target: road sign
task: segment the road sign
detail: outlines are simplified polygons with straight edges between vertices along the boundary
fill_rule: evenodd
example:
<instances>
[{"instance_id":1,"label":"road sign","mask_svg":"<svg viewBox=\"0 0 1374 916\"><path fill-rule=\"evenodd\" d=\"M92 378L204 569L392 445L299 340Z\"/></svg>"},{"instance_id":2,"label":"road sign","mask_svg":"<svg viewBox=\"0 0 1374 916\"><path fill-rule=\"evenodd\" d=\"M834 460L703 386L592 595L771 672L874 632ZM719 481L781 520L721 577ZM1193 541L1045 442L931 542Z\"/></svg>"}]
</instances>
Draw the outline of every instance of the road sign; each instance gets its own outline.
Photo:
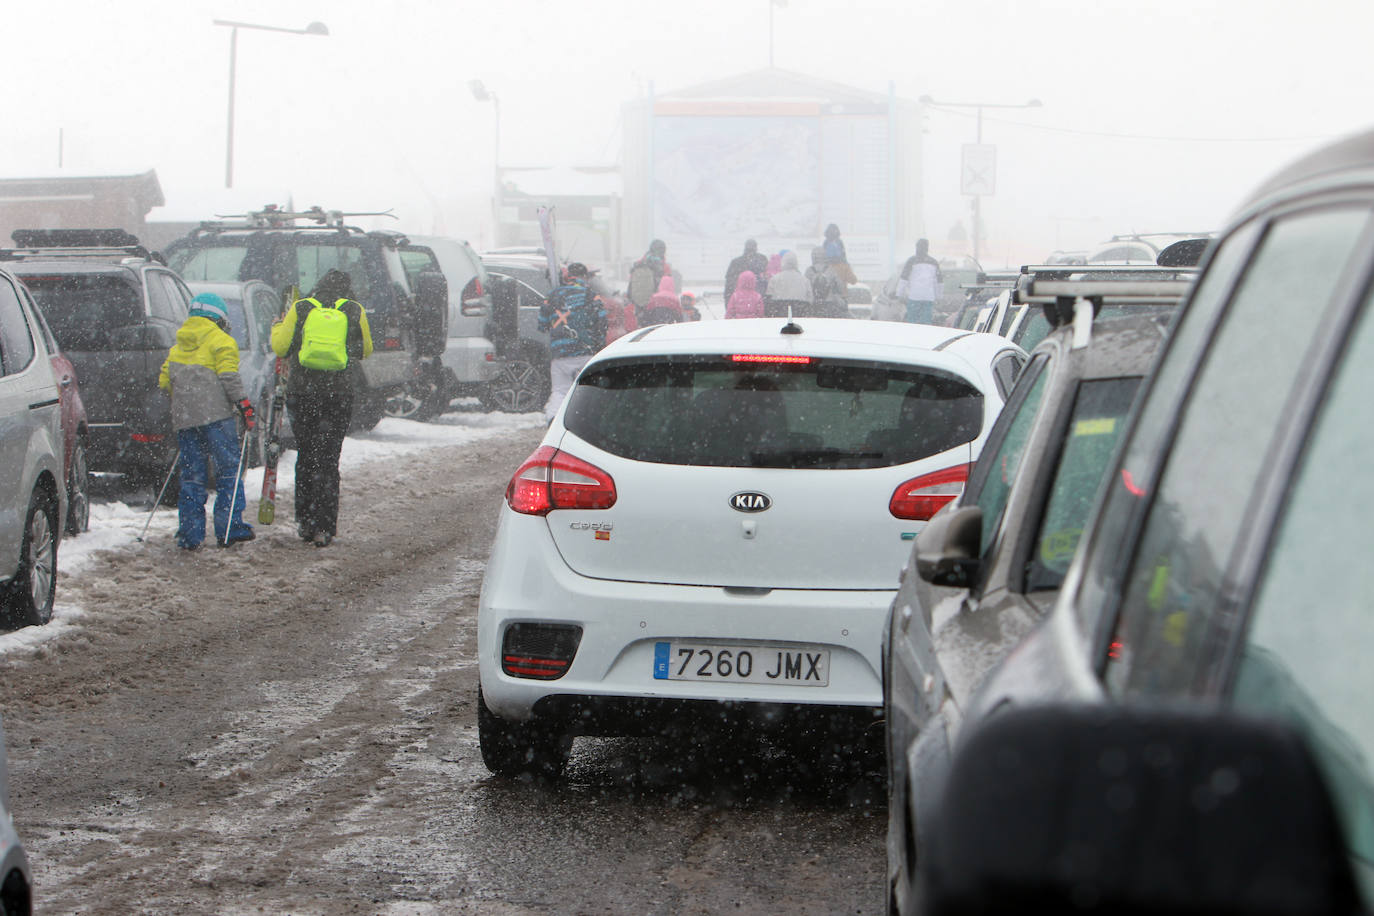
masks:
<instances>
[{"instance_id":1,"label":"road sign","mask_svg":"<svg viewBox=\"0 0 1374 916\"><path fill-rule=\"evenodd\" d=\"M964 144L962 148L961 193L970 196L991 196L995 194L996 176L996 146L989 144Z\"/></svg>"}]
</instances>

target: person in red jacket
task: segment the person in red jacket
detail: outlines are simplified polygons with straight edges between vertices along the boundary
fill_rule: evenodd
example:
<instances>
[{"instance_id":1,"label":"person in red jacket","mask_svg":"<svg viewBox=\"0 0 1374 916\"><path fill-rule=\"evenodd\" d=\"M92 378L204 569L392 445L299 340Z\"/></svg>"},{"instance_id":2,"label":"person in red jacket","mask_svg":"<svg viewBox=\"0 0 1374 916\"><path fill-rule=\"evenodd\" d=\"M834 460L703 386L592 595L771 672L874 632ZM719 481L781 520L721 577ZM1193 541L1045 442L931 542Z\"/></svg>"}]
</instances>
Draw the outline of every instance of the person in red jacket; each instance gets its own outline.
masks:
<instances>
[{"instance_id":1,"label":"person in red jacket","mask_svg":"<svg viewBox=\"0 0 1374 916\"><path fill-rule=\"evenodd\" d=\"M681 305L670 269L661 278L657 292L652 295L644 312L644 320L642 324L646 325L681 322L682 318Z\"/></svg>"}]
</instances>

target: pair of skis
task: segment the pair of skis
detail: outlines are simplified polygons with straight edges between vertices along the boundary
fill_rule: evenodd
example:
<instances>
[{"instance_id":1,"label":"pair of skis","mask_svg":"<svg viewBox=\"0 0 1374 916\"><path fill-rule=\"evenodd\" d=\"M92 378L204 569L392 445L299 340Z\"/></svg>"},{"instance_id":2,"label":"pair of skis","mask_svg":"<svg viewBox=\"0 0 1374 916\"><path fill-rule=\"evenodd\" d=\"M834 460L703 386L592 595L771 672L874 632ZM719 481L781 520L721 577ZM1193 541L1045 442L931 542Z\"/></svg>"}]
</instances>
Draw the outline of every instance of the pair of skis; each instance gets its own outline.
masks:
<instances>
[{"instance_id":1,"label":"pair of skis","mask_svg":"<svg viewBox=\"0 0 1374 916\"><path fill-rule=\"evenodd\" d=\"M287 360L279 355L275 362L274 381L266 422L266 435L263 458L264 474L258 512L259 524L270 525L274 522L278 463L282 452L281 429L286 407L286 384L288 372ZM287 308L299 298L299 291L292 286L286 300Z\"/></svg>"}]
</instances>

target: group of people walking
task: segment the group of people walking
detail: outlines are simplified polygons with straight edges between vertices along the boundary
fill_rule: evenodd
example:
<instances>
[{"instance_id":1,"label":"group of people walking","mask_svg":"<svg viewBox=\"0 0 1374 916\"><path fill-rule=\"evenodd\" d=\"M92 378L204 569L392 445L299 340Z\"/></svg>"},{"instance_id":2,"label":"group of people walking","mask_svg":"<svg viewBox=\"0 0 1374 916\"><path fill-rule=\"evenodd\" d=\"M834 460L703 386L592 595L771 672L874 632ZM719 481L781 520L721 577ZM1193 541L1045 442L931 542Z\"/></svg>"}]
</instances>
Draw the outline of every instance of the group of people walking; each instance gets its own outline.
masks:
<instances>
[{"instance_id":1,"label":"group of people walking","mask_svg":"<svg viewBox=\"0 0 1374 916\"><path fill-rule=\"evenodd\" d=\"M205 508L211 480L214 486L213 534L220 547L256 539L254 529L241 517L246 503L242 481L249 435L258 422L239 373L239 347L230 333L229 310L223 298L210 292L194 296L189 313L161 368L159 384L171 397L171 413L179 444L177 467L180 473L176 545L187 551L199 550L206 538ZM298 534L304 541L323 548L332 542L337 532L341 448L352 419L354 380L358 362L371 354L373 347L365 309L353 298L349 274L334 269L325 273L310 296L292 301L285 315L271 328L271 349L287 363L286 405L297 447L294 502Z\"/></svg>"}]
</instances>

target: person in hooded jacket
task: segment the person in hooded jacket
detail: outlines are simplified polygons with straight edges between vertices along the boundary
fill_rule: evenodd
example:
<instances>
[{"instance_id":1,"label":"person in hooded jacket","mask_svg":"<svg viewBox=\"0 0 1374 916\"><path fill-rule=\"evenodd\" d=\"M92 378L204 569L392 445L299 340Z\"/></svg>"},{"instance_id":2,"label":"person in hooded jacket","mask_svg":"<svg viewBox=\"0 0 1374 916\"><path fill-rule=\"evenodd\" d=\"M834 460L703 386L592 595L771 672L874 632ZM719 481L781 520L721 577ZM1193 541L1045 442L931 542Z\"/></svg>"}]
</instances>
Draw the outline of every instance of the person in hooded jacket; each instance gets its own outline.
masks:
<instances>
[{"instance_id":1,"label":"person in hooded jacket","mask_svg":"<svg viewBox=\"0 0 1374 916\"><path fill-rule=\"evenodd\" d=\"M205 509L210 461L215 465L214 533L221 547L256 538L253 529L241 519L244 506L240 447L236 419L240 415L249 431L254 425L252 404L245 396L239 369L239 346L229 333L228 311L223 299L214 293L201 293L192 298L190 311L160 369L159 386L171 394L171 414L180 449L177 546L187 550L197 550L205 540Z\"/></svg>"},{"instance_id":2,"label":"person in hooded jacket","mask_svg":"<svg viewBox=\"0 0 1374 916\"><path fill-rule=\"evenodd\" d=\"M766 278L768 259L758 251L757 241L749 238L745 243L743 253L732 260L728 266L726 271L723 295L728 302L734 293L739 277L744 270L752 271L755 278L756 290Z\"/></svg>"},{"instance_id":3,"label":"person in hooded jacket","mask_svg":"<svg viewBox=\"0 0 1374 916\"><path fill-rule=\"evenodd\" d=\"M765 317L786 317L790 314L797 317L806 317L816 314L812 306L813 295L811 282L799 271L796 253L791 250L782 254L779 271L769 281L765 297Z\"/></svg>"},{"instance_id":4,"label":"person in hooded jacket","mask_svg":"<svg viewBox=\"0 0 1374 916\"><path fill-rule=\"evenodd\" d=\"M736 287L727 304L725 312L725 319L749 318L764 317L765 313L763 296L756 290L755 274L748 269L740 273Z\"/></svg>"},{"instance_id":5,"label":"person in hooded jacket","mask_svg":"<svg viewBox=\"0 0 1374 916\"><path fill-rule=\"evenodd\" d=\"M934 304L942 290L942 276L938 262L928 254L928 239L919 239L916 244L915 254L907 259L902 269L897 291L899 297L906 301L906 322L928 324L933 323Z\"/></svg>"},{"instance_id":6,"label":"person in hooded jacket","mask_svg":"<svg viewBox=\"0 0 1374 916\"><path fill-rule=\"evenodd\" d=\"M837 277L846 285L857 283L857 278L847 259L847 253L839 227L832 222L825 229L823 246L828 264Z\"/></svg>"},{"instance_id":7,"label":"person in hooded jacket","mask_svg":"<svg viewBox=\"0 0 1374 916\"><path fill-rule=\"evenodd\" d=\"M585 265L575 262L567 266L564 284L552 291L540 309L539 328L548 332L552 357L550 363L551 392L544 408L545 420L551 422L582 368L607 342L607 313L604 300L589 288L589 273Z\"/></svg>"},{"instance_id":8,"label":"person in hooded jacket","mask_svg":"<svg viewBox=\"0 0 1374 916\"><path fill-rule=\"evenodd\" d=\"M657 292L651 296L640 323L643 327L648 325L680 322L682 318L681 306L672 274L670 270L661 278Z\"/></svg>"},{"instance_id":9,"label":"person in hooded jacket","mask_svg":"<svg viewBox=\"0 0 1374 916\"><path fill-rule=\"evenodd\" d=\"M626 293L628 299L639 310L647 307L648 299L653 295L665 273L670 273L670 269L666 261L666 244L661 240L655 239L651 243L646 254L633 264L630 273Z\"/></svg>"},{"instance_id":10,"label":"person in hooded jacket","mask_svg":"<svg viewBox=\"0 0 1374 916\"><path fill-rule=\"evenodd\" d=\"M849 317L845 293L846 286L843 280L837 275L822 246L816 246L812 251L812 264L804 276L810 281L812 289L812 305L811 314L817 317Z\"/></svg>"},{"instance_id":11,"label":"person in hooded jacket","mask_svg":"<svg viewBox=\"0 0 1374 916\"><path fill-rule=\"evenodd\" d=\"M288 360L287 407L297 446L294 500L298 534L303 539L320 547L328 546L337 534L341 448L353 415L355 380L359 361L370 356L374 348L364 306L352 299L351 278L346 272L331 268L321 277L310 297L292 303L285 316L272 327L270 339L273 352ZM347 318L345 345L348 365L338 370L315 369L300 365L299 356L304 324L312 309L323 306L339 308Z\"/></svg>"}]
</instances>

